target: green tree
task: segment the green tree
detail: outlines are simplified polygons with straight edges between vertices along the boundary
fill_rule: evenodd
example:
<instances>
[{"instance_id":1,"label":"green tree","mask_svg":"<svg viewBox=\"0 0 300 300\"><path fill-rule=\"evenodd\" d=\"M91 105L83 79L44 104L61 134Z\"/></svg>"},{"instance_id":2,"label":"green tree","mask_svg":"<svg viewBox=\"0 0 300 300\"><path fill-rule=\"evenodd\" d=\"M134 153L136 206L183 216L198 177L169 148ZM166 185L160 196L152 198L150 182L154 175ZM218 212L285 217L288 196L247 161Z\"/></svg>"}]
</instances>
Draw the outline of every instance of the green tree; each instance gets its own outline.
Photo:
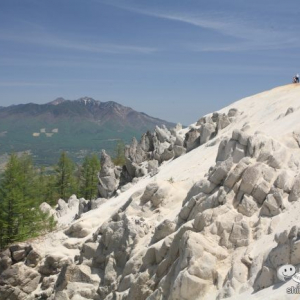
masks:
<instances>
[{"instance_id":1,"label":"green tree","mask_svg":"<svg viewBox=\"0 0 300 300\"><path fill-rule=\"evenodd\" d=\"M57 191L55 186L56 182L56 178L55 174L50 173L46 171L45 167L41 166L38 170L37 168L36 189L37 195L39 203L47 202L48 204L52 205L52 206L56 204L56 202L59 197L59 195Z\"/></svg>"},{"instance_id":2,"label":"green tree","mask_svg":"<svg viewBox=\"0 0 300 300\"><path fill-rule=\"evenodd\" d=\"M115 165L121 166L125 165L125 145L123 141L118 141L118 143L116 145L114 152L114 156L112 160Z\"/></svg>"},{"instance_id":3,"label":"green tree","mask_svg":"<svg viewBox=\"0 0 300 300\"><path fill-rule=\"evenodd\" d=\"M37 175L30 156L28 155L24 155L20 158L13 154L10 157L4 173L1 179L0 188L0 229L0 248L16 241L24 240L29 237L35 236L42 230L48 227L49 218L42 213L39 208L40 201L39 200L36 188L37 184Z\"/></svg>"},{"instance_id":4,"label":"green tree","mask_svg":"<svg viewBox=\"0 0 300 300\"><path fill-rule=\"evenodd\" d=\"M75 183L76 183L74 174L75 170L75 165L71 159L67 156L66 152L62 152L57 165L55 168L56 176L55 186L58 193L58 196L63 199L66 200L75 192L76 188Z\"/></svg>"},{"instance_id":5,"label":"green tree","mask_svg":"<svg viewBox=\"0 0 300 300\"><path fill-rule=\"evenodd\" d=\"M80 195L86 199L90 200L96 197L98 193L98 173L100 169L100 162L96 154L92 154L85 157L84 161L81 168L80 177Z\"/></svg>"}]
</instances>

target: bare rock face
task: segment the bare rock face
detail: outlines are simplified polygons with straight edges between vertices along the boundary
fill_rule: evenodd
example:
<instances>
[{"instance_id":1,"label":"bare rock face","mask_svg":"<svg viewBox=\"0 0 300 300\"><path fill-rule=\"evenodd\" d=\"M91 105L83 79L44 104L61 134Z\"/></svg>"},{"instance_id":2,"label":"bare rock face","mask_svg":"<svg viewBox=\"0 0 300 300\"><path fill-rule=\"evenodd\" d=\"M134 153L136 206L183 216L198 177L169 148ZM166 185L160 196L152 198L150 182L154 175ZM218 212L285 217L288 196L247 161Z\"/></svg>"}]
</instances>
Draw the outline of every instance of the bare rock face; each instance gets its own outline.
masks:
<instances>
[{"instance_id":1,"label":"bare rock face","mask_svg":"<svg viewBox=\"0 0 300 300\"><path fill-rule=\"evenodd\" d=\"M41 259L41 256L36 250L32 249L28 254L26 258L25 264L28 266L33 268L36 267Z\"/></svg>"},{"instance_id":2,"label":"bare rock face","mask_svg":"<svg viewBox=\"0 0 300 300\"><path fill-rule=\"evenodd\" d=\"M183 138L177 134L182 128L182 126L177 126L169 130L165 126L159 127L157 126L153 133L148 132L142 136L140 142L133 138L131 145L125 147L125 165L121 173L121 183L125 184L131 181L136 177L142 177L148 174L153 176L158 172L158 168L161 163L171 159L175 156L175 152L174 145L177 140L177 146L183 146ZM185 149L177 149L177 157L185 153Z\"/></svg>"},{"instance_id":3,"label":"bare rock face","mask_svg":"<svg viewBox=\"0 0 300 300\"><path fill-rule=\"evenodd\" d=\"M13 262L15 262L24 261L26 257L28 254L32 249L31 245L30 245L27 243L18 243L20 244L15 244L9 247L10 253L11 251L11 255Z\"/></svg>"},{"instance_id":4,"label":"bare rock face","mask_svg":"<svg viewBox=\"0 0 300 300\"><path fill-rule=\"evenodd\" d=\"M300 196L300 176L298 175L295 179L294 183L291 189L291 192L289 196L289 201L294 201L299 200Z\"/></svg>"},{"instance_id":5,"label":"bare rock face","mask_svg":"<svg viewBox=\"0 0 300 300\"><path fill-rule=\"evenodd\" d=\"M210 140L214 136L216 132L216 128L214 123L206 123L201 126L200 135L200 145L204 144L205 143Z\"/></svg>"},{"instance_id":6,"label":"bare rock face","mask_svg":"<svg viewBox=\"0 0 300 300\"><path fill-rule=\"evenodd\" d=\"M164 126L158 127L157 125L153 133L148 132L143 134L139 143L134 137L130 145L126 146L125 151L125 165L118 176L114 179L112 171L101 175L102 169L101 170L99 180L99 191L100 197L108 198L112 196L116 190L117 185L123 186L132 181L134 178L147 176L149 174L152 176L156 175L159 170L159 165L166 161L179 157L214 138L218 133L232 123L240 114L236 109L232 109L226 114L214 113L210 116L203 117L197 122L196 126L201 126L198 128L192 127L183 137L182 130L182 126L179 124L174 128L169 129ZM238 159L244 157L237 152L243 152L244 148L238 149L239 145L236 150L237 153L233 159ZM153 162L157 162L158 165L153 166ZM115 167L111 166L111 170ZM112 163L107 163L109 166Z\"/></svg>"},{"instance_id":7,"label":"bare rock face","mask_svg":"<svg viewBox=\"0 0 300 300\"><path fill-rule=\"evenodd\" d=\"M36 289L39 283L41 276L38 272L20 262L13 265L9 268L2 272L0 276L0 299L26 299L26 296L32 292ZM13 294L12 298L8 298L9 293Z\"/></svg>"},{"instance_id":8,"label":"bare rock face","mask_svg":"<svg viewBox=\"0 0 300 300\"><path fill-rule=\"evenodd\" d=\"M91 227L90 223L86 220L84 221L77 221L77 222L70 225L64 232L64 233L70 237L77 238L83 238L90 234L91 232Z\"/></svg>"},{"instance_id":9,"label":"bare rock face","mask_svg":"<svg viewBox=\"0 0 300 300\"><path fill-rule=\"evenodd\" d=\"M155 232L152 239L153 243L154 243L166 237L174 232L175 232L176 226L177 225L173 222L167 219L160 224L160 225L155 228Z\"/></svg>"},{"instance_id":10,"label":"bare rock face","mask_svg":"<svg viewBox=\"0 0 300 300\"><path fill-rule=\"evenodd\" d=\"M39 265L39 273L45 276L53 275L54 274L58 274L63 267L64 266L72 263L72 260L69 258L65 256L57 254L50 254L44 257Z\"/></svg>"},{"instance_id":11,"label":"bare rock face","mask_svg":"<svg viewBox=\"0 0 300 300\"><path fill-rule=\"evenodd\" d=\"M99 183L98 188L100 197L104 198L108 198L112 196L118 188L120 175L117 169L113 163L109 155L103 150L102 149L101 158L101 169L99 175Z\"/></svg>"},{"instance_id":12,"label":"bare rock face","mask_svg":"<svg viewBox=\"0 0 300 300\"><path fill-rule=\"evenodd\" d=\"M190 151L200 146L200 133L198 129L194 128L187 133L185 137L184 146L186 147L187 151Z\"/></svg>"},{"instance_id":13,"label":"bare rock face","mask_svg":"<svg viewBox=\"0 0 300 300\"><path fill-rule=\"evenodd\" d=\"M9 268L12 264L11 250L7 249L6 250L0 253L0 274L5 270Z\"/></svg>"},{"instance_id":14,"label":"bare rock face","mask_svg":"<svg viewBox=\"0 0 300 300\"><path fill-rule=\"evenodd\" d=\"M58 217L61 217L67 214L68 212L68 206L66 202L62 199L60 199L58 200L57 209L56 208Z\"/></svg>"},{"instance_id":15,"label":"bare rock face","mask_svg":"<svg viewBox=\"0 0 300 300\"><path fill-rule=\"evenodd\" d=\"M201 126L198 128L193 128L186 134L184 144L187 149L187 153L197 147L206 143L213 138L222 130L231 124L240 113L239 113L237 109L232 109L226 114L214 113L210 116L203 117L196 122L196 126Z\"/></svg>"}]
</instances>

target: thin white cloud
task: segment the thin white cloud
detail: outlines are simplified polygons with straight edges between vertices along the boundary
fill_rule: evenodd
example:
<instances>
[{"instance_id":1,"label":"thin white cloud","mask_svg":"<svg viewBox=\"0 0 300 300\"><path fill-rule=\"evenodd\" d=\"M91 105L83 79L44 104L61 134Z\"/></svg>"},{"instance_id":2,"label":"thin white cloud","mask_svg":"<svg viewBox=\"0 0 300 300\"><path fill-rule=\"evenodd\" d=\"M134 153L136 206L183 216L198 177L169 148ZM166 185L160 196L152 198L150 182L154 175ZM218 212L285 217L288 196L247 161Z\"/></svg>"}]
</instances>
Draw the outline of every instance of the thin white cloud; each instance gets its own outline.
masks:
<instances>
[{"instance_id":1,"label":"thin white cloud","mask_svg":"<svg viewBox=\"0 0 300 300\"><path fill-rule=\"evenodd\" d=\"M52 35L42 34L37 35L25 34L19 35L19 34L3 32L0 31L0 40L5 41L9 41L19 43L32 44L49 47L69 49L81 51L86 52L98 53L117 54L128 54L132 53L141 54L150 54L154 52L159 51L155 48L132 45L106 44L108 43L87 43L82 41L81 43L69 40L51 36Z\"/></svg>"},{"instance_id":2,"label":"thin white cloud","mask_svg":"<svg viewBox=\"0 0 300 300\"><path fill-rule=\"evenodd\" d=\"M231 15L227 13L221 12L193 13L195 12L171 12L157 11L130 6L122 5L113 1L97 0L95 1L136 13L146 15L152 17L184 23L204 29L213 31L225 36L236 39L236 40L226 44L220 42L214 45L206 45L202 42L203 46L198 46L196 41L193 45L189 45L189 50L194 51L222 51L226 52L233 51L243 51L276 49L300 47L300 43L297 33L296 29L292 30L276 30L269 26L267 22L265 24L259 23L255 20L251 20L248 16L243 16Z\"/></svg>"}]
</instances>

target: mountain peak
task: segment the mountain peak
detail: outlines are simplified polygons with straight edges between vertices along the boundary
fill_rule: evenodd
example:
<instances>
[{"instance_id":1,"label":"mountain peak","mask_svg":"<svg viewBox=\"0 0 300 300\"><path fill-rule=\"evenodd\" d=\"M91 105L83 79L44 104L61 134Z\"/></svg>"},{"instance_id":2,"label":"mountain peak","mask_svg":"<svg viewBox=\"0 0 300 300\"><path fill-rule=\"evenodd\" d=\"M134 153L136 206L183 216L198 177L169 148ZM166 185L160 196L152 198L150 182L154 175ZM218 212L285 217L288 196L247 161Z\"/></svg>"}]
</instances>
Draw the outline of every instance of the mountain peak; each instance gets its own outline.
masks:
<instances>
[{"instance_id":1,"label":"mountain peak","mask_svg":"<svg viewBox=\"0 0 300 300\"><path fill-rule=\"evenodd\" d=\"M59 97L54 100L46 104L54 105L58 105L66 101L67 100L62 97Z\"/></svg>"},{"instance_id":2,"label":"mountain peak","mask_svg":"<svg viewBox=\"0 0 300 300\"><path fill-rule=\"evenodd\" d=\"M46 104L54 105L58 105L67 101L75 103L78 102L85 105L100 105L101 102L90 97L84 96L86 97L82 97L76 100L67 100L62 97L59 97L52 101Z\"/></svg>"},{"instance_id":3,"label":"mountain peak","mask_svg":"<svg viewBox=\"0 0 300 300\"><path fill-rule=\"evenodd\" d=\"M76 100L77 101L78 101L85 104L85 105L90 104L95 105L99 105L101 102L90 97L84 96L86 97L82 97Z\"/></svg>"}]
</instances>

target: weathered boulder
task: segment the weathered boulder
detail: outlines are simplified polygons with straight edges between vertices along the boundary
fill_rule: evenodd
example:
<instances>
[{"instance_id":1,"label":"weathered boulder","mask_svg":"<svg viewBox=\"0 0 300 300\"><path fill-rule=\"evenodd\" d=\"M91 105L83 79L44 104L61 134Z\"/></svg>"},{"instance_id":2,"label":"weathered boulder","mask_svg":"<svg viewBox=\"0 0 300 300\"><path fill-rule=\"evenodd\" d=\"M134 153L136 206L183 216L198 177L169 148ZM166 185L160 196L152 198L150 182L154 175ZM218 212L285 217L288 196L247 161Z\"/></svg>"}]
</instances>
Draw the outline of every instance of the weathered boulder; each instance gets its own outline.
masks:
<instances>
[{"instance_id":1,"label":"weathered boulder","mask_svg":"<svg viewBox=\"0 0 300 300\"><path fill-rule=\"evenodd\" d=\"M271 183L275 175L275 170L263 163L256 163L256 164L249 166L245 171L242 176L242 181L240 186L240 190L245 193L251 195L258 182L263 179L267 182Z\"/></svg>"},{"instance_id":2,"label":"weathered boulder","mask_svg":"<svg viewBox=\"0 0 300 300\"><path fill-rule=\"evenodd\" d=\"M289 196L288 200L292 202L293 201L297 201L300 197L300 175L298 175L295 180Z\"/></svg>"},{"instance_id":3,"label":"weathered boulder","mask_svg":"<svg viewBox=\"0 0 300 300\"><path fill-rule=\"evenodd\" d=\"M81 256L87 259L91 259L94 258L98 247L98 243L90 242L86 243L84 243L81 250Z\"/></svg>"},{"instance_id":4,"label":"weathered boulder","mask_svg":"<svg viewBox=\"0 0 300 300\"><path fill-rule=\"evenodd\" d=\"M174 146L184 146L184 139L180 136L176 136L176 140L175 141Z\"/></svg>"},{"instance_id":5,"label":"weathered boulder","mask_svg":"<svg viewBox=\"0 0 300 300\"><path fill-rule=\"evenodd\" d=\"M71 195L67 202L68 204L69 209L73 209L77 210L78 209L79 201L80 200L78 200L76 195Z\"/></svg>"},{"instance_id":6,"label":"weathered boulder","mask_svg":"<svg viewBox=\"0 0 300 300\"><path fill-rule=\"evenodd\" d=\"M266 266L263 266L261 272L255 282L254 289L256 291L266 288L274 284L276 280L276 273L273 269Z\"/></svg>"},{"instance_id":7,"label":"weathered boulder","mask_svg":"<svg viewBox=\"0 0 300 300\"><path fill-rule=\"evenodd\" d=\"M154 150L153 139L151 132L147 131L147 133L143 134L141 138L140 144L143 151L148 152L152 151Z\"/></svg>"},{"instance_id":8,"label":"weathered boulder","mask_svg":"<svg viewBox=\"0 0 300 300\"><path fill-rule=\"evenodd\" d=\"M160 185L158 189L153 195L150 200L152 204L152 206L156 208L160 206L162 203L167 197L169 190L169 186L165 185Z\"/></svg>"},{"instance_id":9,"label":"weathered boulder","mask_svg":"<svg viewBox=\"0 0 300 300\"><path fill-rule=\"evenodd\" d=\"M59 275L56 284L56 288L57 290L61 290L66 289L69 283L73 282L80 283L98 284L100 281L99 277L95 274L91 274L91 270L88 266L84 265L80 265L70 264L72 265L67 265L63 266L62 270Z\"/></svg>"},{"instance_id":10,"label":"weathered boulder","mask_svg":"<svg viewBox=\"0 0 300 300\"><path fill-rule=\"evenodd\" d=\"M213 209L208 209L203 212L198 213L195 218L194 225L195 230L200 232L201 231L207 226L211 224L212 223L213 213Z\"/></svg>"},{"instance_id":11,"label":"weathered boulder","mask_svg":"<svg viewBox=\"0 0 300 300\"><path fill-rule=\"evenodd\" d=\"M42 260L39 266L39 273L40 273L45 276L53 275L54 274L58 274L63 266L66 265L71 264L72 262L71 258L62 255L56 254L47 254Z\"/></svg>"},{"instance_id":12,"label":"weathered boulder","mask_svg":"<svg viewBox=\"0 0 300 300\"><path fill-rule=\"evenodd\" d=\"M244 157L246 158L241 159L238 163L228 174L224 182L224 186L228 187L229 188L233 188L233 187L241 178L243 174L243 173L251 163L251 159L248 157Z\"/></svg>"},{"instance_id":13,"label":"weathered boulder","mask_svg":"<svg viewBox=\"0 0 300 300\"><path fill-rule=\"evenodd\" d=\"M159 163L157 160L153 159L154 160L149 160L148 163L147 167L148 173L153 174L151 175L155 175L158 171Z\"/></svg>"},{"instance_id":14,"label":"weathered boulder","mask_svg":"<svg viewBox=\"0 0 300 300\"><path fill-rule=\"evenodd\" d=\"M228 116L229 118L236 117L239 113L238 109L234 108L231 108L228 112Z\"/></svg>"},{"instance_id":15,"label":"weathered boulder","mask_svg":"<svg viewBox=\"0 0 300 300\"><path fill-rule=\"evenodd\" d=\"M217 162L216 166L214 167L209 175L208 180L213 183L217 185L221 184L224 181L232 167L233 167L233 162L231 158L221 162Z\"/></svg>"},{"instance_id":16,"label":"weathered boulder","mask_svg":"<svg viewBox=\"0 0 300 300\"><path fill-rule=\"evenodd\" d=\"M91 210L91 202L88 200L83 199L85 198L81 198L77 201L79 202L78 205L78 217L81 217L82 214L87 212L87 211Z\"/></svg>"},{"instance_id":17,"label":"weathered boulder","mask_svg":"<svg viewBox=\"0 0 300 300\"><path fill-rule=\"evenodd\" d=\"M166 161L172 159L174 156L174 151L172 147L167 148L169 149L164 149L163 153L161 154L160 159L162 161Z\"/></svg>"},{"instance_id":18,"label":"weathered boulder","mask_svg":"<svg viewBox=\"0 0 300 300\"><path fill-rule=\"evenodd\" d=\"M152 242L155 243L160 240L171 234L175 231L176 225L175 223L167 219L165 220L155 228L155 230L154 234L152 238Z\"/></svg>"},{"instance_id":19,"label":"weathered boulder","mask_svg":"<svg viewBox=\"0 0 300 300\"><path fill-rule=\"evenodd\" d=\"M83 238L90 234L92 230L92 227L88 219L83 221L78 221L75 223L74 223L68 228L64 231L65 234L71 237L79 238Z\"/></svg>"},{"instance_id":20,"label":"weathered boulder","mask_svg":"<svg viewBox=\"0 0 300 300\"><path fill-rule=\"evenodd\" d=\"M28 296L27 294L22 291L19 287L15 287L7 285L3 285L2 287L0 284L0 300L27 300Z\"/></svg>"},{"instance_id":21,"label":"weathered boulder","mask_svg":"<svg viewBox=\"0 0 300 300\"><path fill-rule=\"evenodd\" d=\"M100 197L107 198L111 197L114 194L118 187L119 183L119 175L109 155L106 154L105 150L102 150L101 157L101 169L99 175L99 183L98 188Z\"/></svg>"},{"instance_id":22,"label":"weathered boulder","mask_svg":"<svg viewBox=\"0 0 300 300\"><path fill-rule=\"evenodd\" d=\"M41 260L41 256L36 250L32 249L28 254L26 258L25 264L28 266L33 268L37 266L38 262Z\"/></svg>"},{"instance_id":23,"label":"weathered boulder","mask_svg":"<svg viewBox=\"0 0 300 300\"><path fill-rule=\"evenodd\" d=\"M142 149L145 148L146 150L147 146L147 142L145 141L146 137L143 139L141 144L139 143L138 142L135 137L132 140L131 145L125 147L125 159L126 157L128 161L128 165L129 169L128 170L131 175L131 173L132 170L130 170L130 162L131 164L134 163L139 164L146 160L148 156L146 152ZM154 147L153 144L154 142L152 137L150 142L150 137L149 140L149 146L150 148Z\"/></svg>"},{"instance_id":24,"label":"weathered boulder","mask_svg":"<svg viewBox=\"0 0 300 300\"><path fill-rule=\"evenodd\" d=\"M293 172L289 170L282 170L279 174L276 180L275 179L274 185L278 188L282 189L284 192L289 193L290 193L293 187L295 178L294 172Z\"/></svg>"},{"instance_id":25,"label":"weathered boulder","mask_svg":"<svg viewBox=\"0 0 300 300\"><path fill-rule=\"evenodd\" d=\"M202 125L200 131L200 145L204 144L205 143L211 139L213 137L214 137L216 130L216 126L212 123L206 123Z\"/></svg>"},{"instance_id":26,"label":"weathered boulder","mask_svg":"<svg viewBox=\"0 0 300 300\"><path fill-rule=\"evenodd\" d=\"M158 139L161 143L168 142L172 141L171 140L171 132L167 129L165 125L161 125L163 126L161 127L156 126L155 131L156 135Z\"/></svg>"},{"instance_id":27,"label":"weathered boulder","mask_svg":"<svg viewBox=\"0 0 300 300\"><path fill-rule=\"evenodd\" d=\"M238 207L238 211L244 215L250 217L258 210L258 206L256 202L257 201L254 201L253 197L248 195L244 195L242 200Z\"/></svg>"},{"instance_id":28,"label":"weathered boulder","mask_svg":"<svg viewBox=\"0 0 300 300\"><path fill-rule=\"evenodd\" d=\"M14 262L18 262L24 260L28 254L32 249L31 245L27 243L17 243L19 244L15 244L9 247L9 249L11 253L12 258Z\"/></svg>"},{"instance_id":29,"label":"weathered boulder","mask_svg":"<svg viewBox=\"0 0 300 300\"><path fill-rule=\"evenodd\" d=\"M186 149L182 146L176 145L173 147L174 153L175 158L179 157L185 154L186 153Z\"/></svg>"},{"instance_id":30,"label":"weathered boulder","mask_svg":"<svg viewBox=\"0 0 300 300\"><path fill-rule=\"evenodd\" d=\"M184 145L185 147L187 152L188 152L200 146L200 133L198 129L192 128L188 133L187 132L185 136Z\"/></svg>"},{"instance_id":31,"label":"weathered boulder","mask_svg":"<svg viewBox=\"0 0 300 300\"><path fill-rule=\"evenodd\" d=\"M11 287L18 288L22 293L29 294L35 290L38 286L41 276L37 271L25 265L25 264L21 262L13 265L9 268L4 271L0 276L0 284L3 288L4 285L4 292L11 289ZM22 299L21 297L16 299ZM1 300L1 295L0 298Z\"/></svg>"},{"instance_id":32,"label":"weathered boulder","mask_svg":"<svg viewBox=\"0 0 300 300\"><path fill-rule=\"evenodd\" d=\"M217 129L218 131L223 129L227 127L231 123L229 117L225 114L219 114L219 115L216 121L217 125Z\"/></svg>"},{"instance_id":33,"label":"weathered boulder","mask_svg":"<svg viewBox=\"0 0 300 300\"><path fill-rule=\"evenodd\" d=\"M68 212L68 205L63 199L59 199L58 202L56 210L57 212L57 216L60 217L61 217L67 214Z\"/></svg>"},{"instance_id":34,"label":"weathered boulder","mask_svg":"<svg viewBox=\"0 0 300 300\"><path fill-rule=\"evenodd\" d=\"M237 217L233 225L232 230L229 237L229 241L236 247L247 246L249 245L251 234L251 230L248 224L245 220L239 220Z\"/></svg>"},{"instance_id":35,"label":"weathered boulder","mask_svg":"<svg viewBox=\"0 0 300 300\"><path fill-rule=\"evenodd\" d=\"M142 204L144 204L148 202L156 192L157 191L159 187L157 183L155 182L154 182L147 185L143 194L140 200Z\"/></svg>"},{"instance_id":36,"label":"weathered boulder","mask_svg":"<svg viewBox=\"0 0 300 300\"><path fill-rule=\"evenodd\" d=\"M11 251L9 249L5 249L7 250L1 252L0 255L0 274L5 270L11 266L12 264Z\"/></svg>"},{"instance_id":37,"label":"weathered boulder","mask_svg":"<svg viewBox=\"0 0 300 300\"><path fill-rule=\"evenodd\" d=\"M197 195L200 193L210 194L210 193L214 191L217 186L217 185L204 178L196 182L188 192L188 193L184 201L183 202L183 206L184 206L186 202L190 200L192 197Z\"/></svg>"},{"instance_id":38,"label":"weathered boulder","mask_svg":"<svg viewBox=\"0 0 300 300\"><path fill-rule=\"evenodd\" d=\"M285 208L283 201L283 196L281 191L279 190L273 190L271 194L269 194L264 202L261 211L261 213L262 215L271 216L269 217L277 215Z\"/></svg>"}]
</instances>

